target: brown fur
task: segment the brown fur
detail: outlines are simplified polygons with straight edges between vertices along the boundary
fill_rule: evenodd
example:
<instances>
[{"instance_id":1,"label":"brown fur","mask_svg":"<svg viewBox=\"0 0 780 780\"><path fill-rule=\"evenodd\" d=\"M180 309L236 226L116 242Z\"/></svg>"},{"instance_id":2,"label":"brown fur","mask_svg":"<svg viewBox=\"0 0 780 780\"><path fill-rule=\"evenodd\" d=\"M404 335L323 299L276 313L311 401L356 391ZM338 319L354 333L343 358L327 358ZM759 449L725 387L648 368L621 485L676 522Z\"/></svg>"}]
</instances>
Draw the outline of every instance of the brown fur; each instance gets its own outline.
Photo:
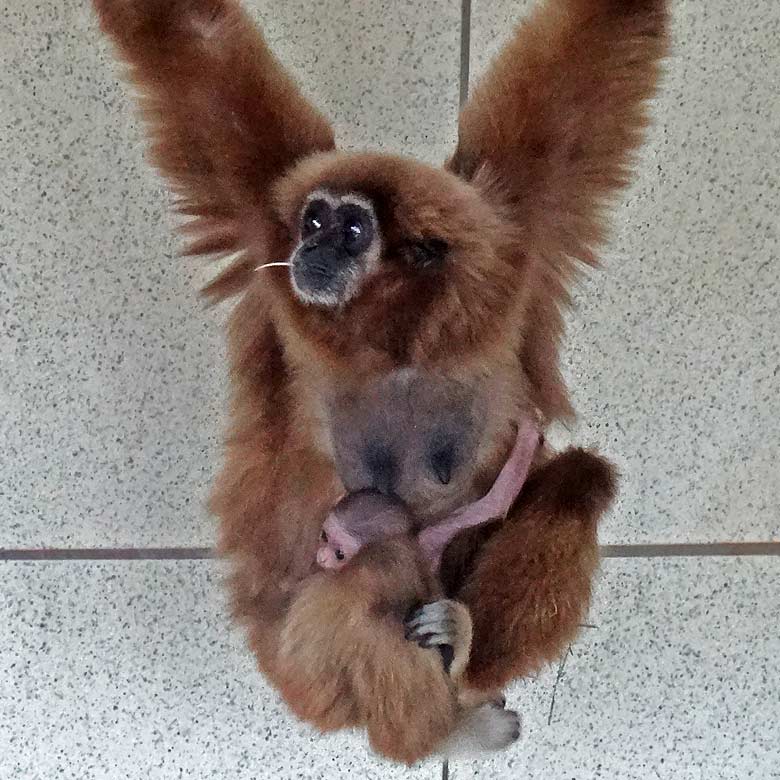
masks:
<instances>
[{"instance_id":1,"label":"brown fur","mask_svg":"<svg viewBox=\"0 0 780 780\"><path fill-rule=\"evenodd\" d=\"M557 456L536 471L528 481L511 517L484 545L458 596L471 610L474 634L472 654L466 683L474 688L501 687L515 678L535 673L542 665L555 659L576 634L589 602L592 578L597 566L597 522L614 498L615 476L613 469L596 455L580 449L571 449ZM494 621L494 615L514 615L514 621Z\"/></svg>"},{"instance_id":2,"label":"brown fur","mask_svg":"<svg viewBox=\"0 0 780 780\"><path fill-rule=\"evenodd\" d=\"M403 620L411 604L427 599L435 587L416 546L406 537L370 546L359 555L359 560L338 573L320 572L307 579L291 608L281 636L278 659L280 684L295 713L327 730L352 725L365 725L373 748L400 761L412 762L445 740L457 722L458 708L452 682L443 674L440 656L435 650L424 650L404 638ZM430 706L418 706L420 690ZM414 675L398 674L404 668L414 668ZM397 737L400 732L408 736L400 743Z\"/></svg>"},{"instance_id":3,"label":"brown fur","mask_svg":"<svg viewBox=\"0 0 780 780\"><path fill-rule=\"evenodd\" d=\"M332 129L297 91L235 0L94 0L103 26L130 65L153 141L154 161L171 180L196 254L240 253L239 260L206 291L216 300L242 292L229 329L234 393L225 463L211 505L222 521L222 550L234 559L235 614L245 622L261 668L297 713L326 729L365 724L378 751L408 763L429 753L452 724L452 706L442 674L393 634L398 627L362 614L358 587L329 600L327 583L310 575L319 528L341 489L333 467L323 400L337 389L358 392L368 381L408 365L456 379L490 398L481 455L473 464L473 495L491 483L511 445L511 424L531 403L545 423L573 413L558 367L562 307L578 261L591 264L604 235L603 206L628 179L630 158L645 124L644 101L652 94L666 41L665 0L548 0L539 7L494 64L462 113L458 149L444 172L402 158L334 153ZM596 558L596 523L615 491L613 470L595 454L576 451L561 454L536 470L508 519L485 533L467 534L453 545L441 573L448 588L471 606L477 621L469 679L476 688L493 689L555 657L572 637L587 606ZM301 199L318 186L359 192L373 200L383 233L383 262L351 304L334 310L305 305L292 295L286 273L276 268L253 275L254 265L288 257L295 243ZM449 243L446 265L423 272L410 272L409 253L414 241L434 237ZM291 643L302 650L295 664L279 649ZM339 624L345 612L327 605L349 604L350 625ZM307 643L306 631L324 631L320 644ZM451 509L470 496L451 495Z\"/></svg>"},{"instance_id":4,"label":"brown fur","mask_svg":"<svg viewBox=\"0 0 780 780\"><path fill-rule=\"evenodd\" d=\"M372 748L399 761L410 763L444 742L460 722L461 714L484 703L490 696L475 696L472 691L460 692L471 646L472 622L467 608L454 603L458 627L450 674L444 674L439 650L422 648L404 637L404 620L413 606L440 596L440 587L414 538L406 535L369 544L340 572L316 572L305 581L289 610L278 649L278 676L292 710L302 719L314 722L323 730L340 729L346 725L365 726ZM398 670L413 667L414 675L398 675ZM424 691L426 707L419 706L419 691ZM354 707L357 700L365 704L361 709ZM398 739L399 732L407 735L402 741Z\"/></svg>"}]
</instances>

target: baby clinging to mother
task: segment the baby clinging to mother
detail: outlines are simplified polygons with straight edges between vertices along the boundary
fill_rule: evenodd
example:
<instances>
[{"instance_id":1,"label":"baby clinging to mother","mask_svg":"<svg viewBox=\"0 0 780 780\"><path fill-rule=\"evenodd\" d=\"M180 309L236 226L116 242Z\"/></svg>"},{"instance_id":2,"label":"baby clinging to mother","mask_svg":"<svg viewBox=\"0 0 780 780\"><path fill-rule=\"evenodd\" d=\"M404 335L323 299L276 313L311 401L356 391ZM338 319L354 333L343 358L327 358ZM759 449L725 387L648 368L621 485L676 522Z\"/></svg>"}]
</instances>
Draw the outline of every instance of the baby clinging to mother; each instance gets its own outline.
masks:
<instances>
[{"instance_id":1,"label":"baby clinging to mother","mask_svg":"<svg viewBox=\"0 0 780 780\"><path fill-rule=\"evenodd\" d=\"M556 658L573 638L589 604L592 575L597 564L597 523L615 495L615 475L609 463L590 450L537 448L527 477L505 516L459 532L444 548L436 577L444 599L463 605L471 619L472 641L455 696L440 655L409 641L382 643L376 620L397 621L396 610L425 589L431 568L381 564L389 573L408 572L377 613L359 582L363 565L332 572L313 571L323 522L344 492L374 491L400 500L421 543L441 524L486 496L508 462L523 420L533 420L539 431L574 414L558 367L563 307L578 264L593 264L605 234L604 205L629 179L631 155L640 142L667 37L666 0L542 0L474 89L460 116L457 148L442 169L392 155L338 151L330 124L297 89L238 0L93 0L102 25L138 90L155 163L172 184L178 209L186 218L190 253L233 260L205 290L215 300L237 297L228 330L233 394L224 462L210 503L221 524L221 551L231 559L233 605L262 671L294 712L324 730L363 727L377 752L408 764L442 749L464 727L462 691L475 695L477 720L468 734L499 734L507 712L491 703L506 684ZM411 423L420 446L404 449L402 438Z\"/></svg>"}]
</instances>

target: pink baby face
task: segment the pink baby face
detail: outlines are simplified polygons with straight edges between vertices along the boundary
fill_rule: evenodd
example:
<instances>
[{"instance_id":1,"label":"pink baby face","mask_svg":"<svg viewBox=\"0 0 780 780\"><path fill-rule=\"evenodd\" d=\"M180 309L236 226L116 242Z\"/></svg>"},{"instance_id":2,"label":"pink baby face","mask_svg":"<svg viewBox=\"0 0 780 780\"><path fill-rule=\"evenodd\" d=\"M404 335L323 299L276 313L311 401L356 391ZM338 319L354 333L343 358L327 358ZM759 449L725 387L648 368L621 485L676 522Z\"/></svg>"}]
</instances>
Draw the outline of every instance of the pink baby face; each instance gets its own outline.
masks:
<instances>
[{"instance_id":1,"label":"pink baby face","mask_svg":"<svg viewBox=\"0 0 780 780\"><path fill-rule=\"evenodd\" d=\"M317 563L322 569L339 570L345 566L361 548L361 542L344 529L338 518L334 513L330 513L326 519L321 534L316 556Z\"/></svg>"}]
</instances>

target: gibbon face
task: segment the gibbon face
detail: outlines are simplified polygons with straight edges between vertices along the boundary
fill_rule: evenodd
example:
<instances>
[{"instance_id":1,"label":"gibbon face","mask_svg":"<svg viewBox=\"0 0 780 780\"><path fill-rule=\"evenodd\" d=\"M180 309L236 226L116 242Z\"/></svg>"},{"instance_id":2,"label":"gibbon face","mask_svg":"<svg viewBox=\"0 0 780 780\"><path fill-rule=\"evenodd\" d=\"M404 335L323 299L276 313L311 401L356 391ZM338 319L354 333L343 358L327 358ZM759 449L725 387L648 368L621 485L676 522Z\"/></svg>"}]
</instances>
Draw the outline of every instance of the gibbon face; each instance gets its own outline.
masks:
<instances>
[{"instance_id":1,"label":"gibbon face","mask_svg":"<svg viewBox=\"0 0 780 780\"><path fill-rule=\"evenodd\" d=\"M387 358L391 366L415 365L476 349L490 339L506 338L506 319L518 308L518 287L522 287L524 258L517 253L516 228L501 217L500 206L490 202L477 184L464 182L448 172L405 159L381 155L351 155L335 153L311 156L293 169L275 186L278 217L288 233L290 275L274 274L274 286L294 318L299 334L342 356L367 345Z\"/></svg>"}]
</instances>

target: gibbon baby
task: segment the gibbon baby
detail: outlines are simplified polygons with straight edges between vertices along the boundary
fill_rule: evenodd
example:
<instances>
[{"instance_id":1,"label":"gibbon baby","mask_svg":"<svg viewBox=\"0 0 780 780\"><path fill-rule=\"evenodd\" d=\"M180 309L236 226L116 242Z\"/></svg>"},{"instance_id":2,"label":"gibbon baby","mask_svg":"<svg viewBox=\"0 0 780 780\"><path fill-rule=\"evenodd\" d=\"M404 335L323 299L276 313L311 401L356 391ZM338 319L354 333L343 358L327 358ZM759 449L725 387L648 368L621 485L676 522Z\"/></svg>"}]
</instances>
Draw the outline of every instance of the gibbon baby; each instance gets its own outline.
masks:
<instances>
[{"instance_id":1,"label":"gibbon baby","mask_svg":"<svg viewBox=\"0 0 780 780\"><path fill-rule=\"evenodd\" d=\"M396 498L371 490L348 494L330 511L324 523L316 556L317 565L323 569L342 570L360 552L370 545L374 555L381 558L381 551L375 549L388 540L405 540L411 550L419 550L418 565L427 568L432 575L430 592L425 597L425 601L432 601L441 596L441 589L436 579L444 550L457 534L502 518L509 512L521 489L540 441L539 436L533 424L527 421L519 427L515 446L491 489L484 497L454 512L446 518L414 535L415 523L407 508ZM471 642L471 621L467 611L451 620L453 633L432 630L426 622L424 608L409 621L408 637L420 640L422 646L432 645L451 646L454 658L444 663L448 671L451 664L457 677L465 667ZM385 598L387 594L377 594L378 599ZM414 446L413 431L409 446Z\"/></svg>"},{"instance_id":2,"label":"gibbon baby","mask_svg":"<svg viewBox=\"0 0 780 780\"><path fill-rule=\"evenodd\" d=\"M411 581L419 581L421 588L408 603L405 619L398 611L393 640L400 642L403 630L403 640L416 643L422 651L435 650L441 656L442 676L449 675L457 722L452 732L437 749L445 757L465 756L506 747L520 737L520 720L516 712L505 710L502 698L476 697L462 686L462 675L468 661L472 637L472 621L468 610L462 603L441 598L441 589L430 559L426 557L412 534L413 523L408 511L396 500L373 490L346 495L328 515L317 554L317 565L334 572L336 577L351 576L351 572L364 567L361 584L375 613L381 614L384 603ZM351 603L345 603L342 623L349 626Z\"/></svg>"},{"instance_id":3,"label":"gibbon baby","mask_svg":"<svg viewBox=\"0 0 780 780\"><path fill-rule=\"evenodd\" d=\"M426 558L413 534L413 518L397 499L370 490L346 495L326 517L315 561L320 568L338 572L349 566L360 566L362 557L370 554L372 558L381 561L385 544L405 545L418 570L421 582L425 583L425 588L416 603L410 603L406 625L406 638L415 641L423 648L437 647L442 655L444 669L456 681L466 666L470 649L472 631L470 615L463 605L453 602L448 606L449 615L434 620L428 617L423 605L415 609L419 602L440 603L441 589L436 578L438 563ZM377 591L374 595L377 605L385 600L389 594ZM408 572L397 570L391 573L403 579L409 579ZM483 523L493 518L483 518Z\"/></svg>"},{"instance_id":4,"label":"gibbon baby","mask_svg":"<svg viewBox=\"0 0 780 780\"><path fill-rule=\"evenodd\" d=\"M221 523L221 550L233 563L232 602L261 670L295 713L322 729L365 727L373 747L387 757L410 764L438 749L463 724L438 654L421 650L397 629L403 605L424 587L412 562L398 564L411 578L377 610L364 588L375 591L389 558L338 572L311 571L322 521L344 491L371 489L398 496L423 531L488 491L513 447L513 422L531 413L543 433L550 424L574 416L559 364L564 308L578 267L596 264L609 201L628 183L668 40L668 0L541 0L474 88L460 115L457 147L443 168L380 153L349 153L336 149L334 130L287 75L239 0L94 0L102 28L111 37L137 89L156 165L170 179L192 254L232 259L205 292L215 301L238 295L229 330L233 394L224 463L210 502ZM556 659L574 637L587 609L598 559L597 526L616 493L616 474L596 452L573 448L560 453L540 451L518 498L504 519L459 534L444 550L439 577L446 597L467 605L473 624L473 641L462 684L486 695ZM412 459L390 422L398 416L417 422L427 445ZM371 417L369 400L387 391L391 400ZM425 387L409 407L401 388ZM368 419L351 425L363 407Z\"/></svg>"}]
</instances>

